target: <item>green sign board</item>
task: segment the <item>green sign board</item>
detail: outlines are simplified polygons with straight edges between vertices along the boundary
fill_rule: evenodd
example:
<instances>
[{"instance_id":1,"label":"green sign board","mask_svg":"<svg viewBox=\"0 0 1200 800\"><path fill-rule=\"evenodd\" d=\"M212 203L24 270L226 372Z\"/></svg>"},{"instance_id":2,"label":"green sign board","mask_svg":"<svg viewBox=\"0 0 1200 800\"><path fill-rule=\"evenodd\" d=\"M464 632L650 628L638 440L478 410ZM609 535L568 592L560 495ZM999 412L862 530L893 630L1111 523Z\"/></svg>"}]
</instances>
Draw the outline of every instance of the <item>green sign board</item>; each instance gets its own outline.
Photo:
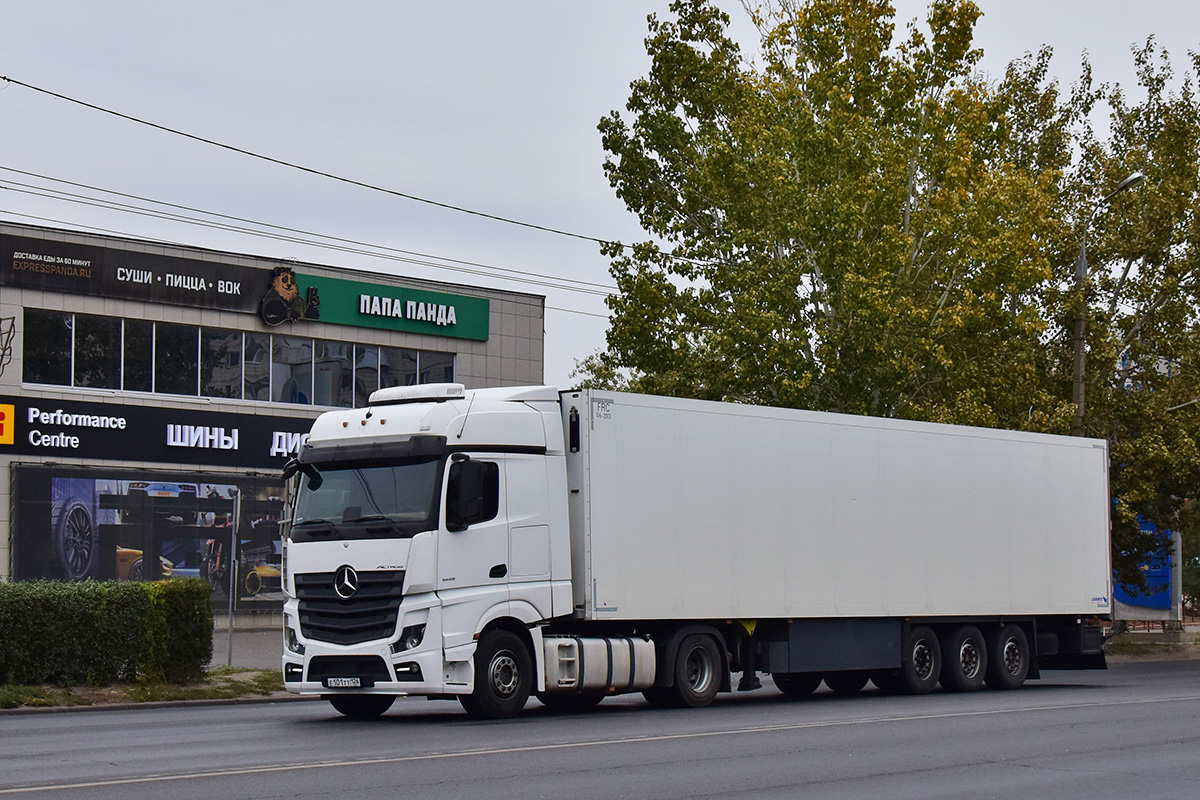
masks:
<instances>
[{"instance_id":1,"label":"green sign board","mask_svg":"<svg viewBox=\"0 0 1200 800\"><path fill-rule=\"evenodd\" d=\"M301 274L296 280L303 288L314 287L319 297L319 319L323 322L481 341L489 340L489 299Z\"/></svg>"}]
</instances>

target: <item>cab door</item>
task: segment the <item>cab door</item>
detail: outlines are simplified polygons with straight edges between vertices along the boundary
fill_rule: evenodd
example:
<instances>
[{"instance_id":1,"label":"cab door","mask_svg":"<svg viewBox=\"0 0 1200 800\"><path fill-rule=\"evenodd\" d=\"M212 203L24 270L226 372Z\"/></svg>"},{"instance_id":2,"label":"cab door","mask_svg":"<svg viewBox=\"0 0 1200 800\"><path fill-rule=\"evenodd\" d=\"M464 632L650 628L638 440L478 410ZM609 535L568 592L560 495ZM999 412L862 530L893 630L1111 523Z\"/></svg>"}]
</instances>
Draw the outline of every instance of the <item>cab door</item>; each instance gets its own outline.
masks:
<instances>
[{"instance_id":1,"label":"cab door","mask_svg":"<svg viewBox=\"0 0 1200 800\"><path fill-rule=\"evenodd\" d=\"M465 456L458 453L447 463L441 525L438 531L438 558L437 589L442 605L444 647L450 648L470 643L479 627L477 622L490 608L508 601L509 542L505 488L505 464L503 458L487 456Z\"/></svg>"}]
</instances>

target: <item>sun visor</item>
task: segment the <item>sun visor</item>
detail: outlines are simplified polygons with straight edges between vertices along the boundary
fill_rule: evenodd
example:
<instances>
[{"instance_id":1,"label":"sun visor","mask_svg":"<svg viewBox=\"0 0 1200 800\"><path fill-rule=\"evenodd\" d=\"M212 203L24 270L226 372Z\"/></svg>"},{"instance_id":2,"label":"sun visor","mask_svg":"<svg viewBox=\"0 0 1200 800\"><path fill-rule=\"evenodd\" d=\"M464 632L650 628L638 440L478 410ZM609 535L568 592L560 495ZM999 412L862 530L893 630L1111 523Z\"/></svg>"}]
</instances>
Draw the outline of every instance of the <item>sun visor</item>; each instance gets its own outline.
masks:
<instances>
[{"instance_id":1,"label":"sun visor","mask_svg":"<svg viewBox=\"0 0 1200 800\"><path fill-rule=\"evenodd\" d=\"M331 464L364 465L382 462L391 462L397 459L439 457L446 451L447 437L443 435L414 435L409 437L379 441L368 441L307 443L301 450L298 457L300 463L314 464L319 466Z\"/></svg>"}]
</instances>

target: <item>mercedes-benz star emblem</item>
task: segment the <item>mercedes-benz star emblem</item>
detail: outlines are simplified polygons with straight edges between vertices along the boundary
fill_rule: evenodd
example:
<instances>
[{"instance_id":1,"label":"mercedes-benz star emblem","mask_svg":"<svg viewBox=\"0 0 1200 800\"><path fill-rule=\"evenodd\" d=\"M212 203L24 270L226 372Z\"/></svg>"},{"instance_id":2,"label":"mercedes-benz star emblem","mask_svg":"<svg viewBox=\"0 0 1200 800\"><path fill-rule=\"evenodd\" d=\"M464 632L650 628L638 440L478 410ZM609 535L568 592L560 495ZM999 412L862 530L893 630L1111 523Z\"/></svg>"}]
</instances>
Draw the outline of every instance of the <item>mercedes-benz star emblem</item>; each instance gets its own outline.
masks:
<instances>
[{"instance_id":1,"label":"mercedes-benz star emblem","mask_svg":"<svg viewBox=\"0 0 1200 800\"><path fill-rule=\"evenodd\" d=\"M337 595L343 599L349 599L357 592L359 579L357 573L351 566L346 565L339 568L336 572L334 578L334 589Z\"/></svg>"}]
</instances>

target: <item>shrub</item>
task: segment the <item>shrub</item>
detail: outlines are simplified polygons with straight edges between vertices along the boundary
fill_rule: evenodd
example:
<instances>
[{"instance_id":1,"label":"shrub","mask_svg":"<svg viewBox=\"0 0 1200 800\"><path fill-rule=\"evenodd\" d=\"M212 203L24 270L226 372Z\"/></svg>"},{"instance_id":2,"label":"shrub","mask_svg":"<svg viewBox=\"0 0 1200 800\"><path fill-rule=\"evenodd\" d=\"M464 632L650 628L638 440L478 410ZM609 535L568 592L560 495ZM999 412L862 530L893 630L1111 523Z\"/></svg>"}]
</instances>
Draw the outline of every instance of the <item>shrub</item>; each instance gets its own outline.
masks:
<instances>
[{"instance_id":1,"label":"shrub","mask_svg":"<svg viewBox=\"0 0 1200 800\"><path fill-rule=\"evenodd\" d=\"M0 684L104 685L118 680L144 679L182 681L200 677L211 657L212 621L209 584L194 578L155 583L105 581L74 583L47 581L0 583Z\"/></svg>"}]
</instances>

